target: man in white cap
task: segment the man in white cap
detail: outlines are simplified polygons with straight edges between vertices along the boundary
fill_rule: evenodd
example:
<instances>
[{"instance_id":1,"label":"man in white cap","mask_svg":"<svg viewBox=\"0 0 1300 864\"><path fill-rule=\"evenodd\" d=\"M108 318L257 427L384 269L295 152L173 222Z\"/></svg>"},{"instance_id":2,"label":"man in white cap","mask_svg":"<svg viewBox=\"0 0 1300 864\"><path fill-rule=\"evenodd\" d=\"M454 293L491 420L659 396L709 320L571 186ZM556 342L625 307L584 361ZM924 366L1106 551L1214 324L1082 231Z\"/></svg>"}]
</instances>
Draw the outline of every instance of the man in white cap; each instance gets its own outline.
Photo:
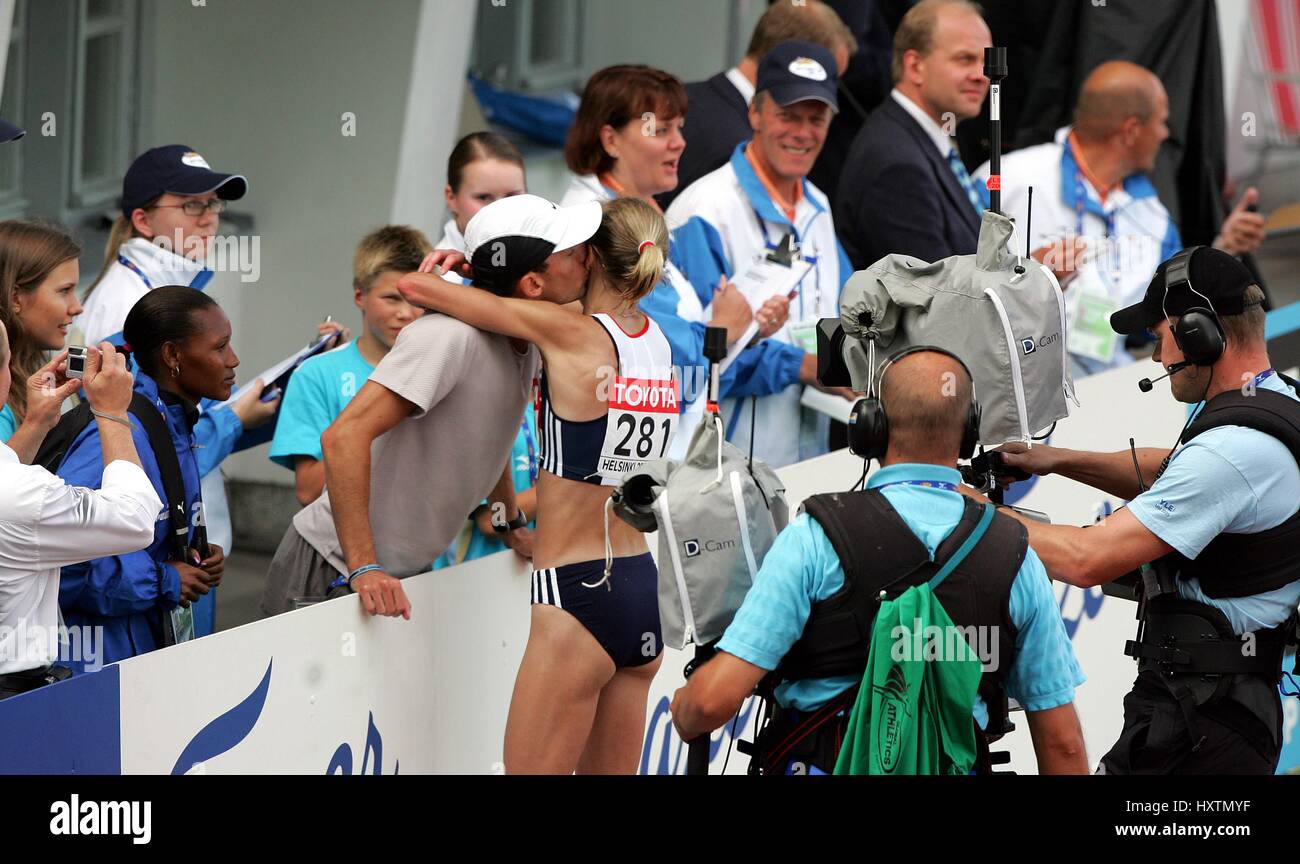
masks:
<instances>
[{"instance_id":1,"label":"man in white cap","mask_svg":"<svg viewBox=\"0 0 1300 864\"><path fill-rule=\"evenodd\" d=\"M273 559L261 604L265 614L292 610L295 598L355 591L369 614L410 617L410 604L397 578L425 572L450 544L466 518L486 497L504 506L503 539L516 550L527 551L529 517L516 507L509 455L539 368L539 353L530 345L479 330L451 317L430 312L406 327L358 394L322 437L327 479L326 492L296 516ZM474 273L473 290L488 290L502 296L567 303L582 297L589 263L586 243L599 227L602 211L598 201L562 208L536 196L523 195L500 200L482 209L465 229L466 253Z\"/></svg>"}]
</instances>

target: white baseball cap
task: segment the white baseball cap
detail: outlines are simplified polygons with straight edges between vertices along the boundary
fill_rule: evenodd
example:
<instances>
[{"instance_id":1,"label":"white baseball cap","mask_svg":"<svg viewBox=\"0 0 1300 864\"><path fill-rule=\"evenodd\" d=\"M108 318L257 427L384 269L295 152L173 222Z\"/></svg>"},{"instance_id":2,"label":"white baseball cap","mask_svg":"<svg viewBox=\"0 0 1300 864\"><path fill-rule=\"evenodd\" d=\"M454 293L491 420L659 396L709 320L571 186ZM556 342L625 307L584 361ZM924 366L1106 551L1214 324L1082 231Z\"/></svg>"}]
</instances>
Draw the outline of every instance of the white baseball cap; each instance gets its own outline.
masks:
<instances>
[{"instance_id":1,"label":"white baseball cap","mask_svg":"<svg viewBox=\"0 0 1300 864\"><path fill-rule=\"evenodd\" d=\"M465 229L466 256L472 268L474 283L504 296L512 292L519 278L535 270L551 255L587 242L596 232L602 220L603 208L598 200L562 208L539 196L525 194L500 199L484 207L470 221Z\"/></svg>"}]
</instances>

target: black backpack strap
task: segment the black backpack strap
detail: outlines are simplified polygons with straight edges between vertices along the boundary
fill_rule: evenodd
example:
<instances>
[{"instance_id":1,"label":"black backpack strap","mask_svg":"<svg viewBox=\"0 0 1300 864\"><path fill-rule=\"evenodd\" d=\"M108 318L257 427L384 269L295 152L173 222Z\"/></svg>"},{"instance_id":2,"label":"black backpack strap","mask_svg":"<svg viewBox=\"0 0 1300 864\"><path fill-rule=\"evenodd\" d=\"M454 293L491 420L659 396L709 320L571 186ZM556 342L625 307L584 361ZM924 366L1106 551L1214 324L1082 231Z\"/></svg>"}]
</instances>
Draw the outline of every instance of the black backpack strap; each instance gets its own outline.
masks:
<instances>
[{"instance_id":1,"label":"black backpack strap","mask_svg":"<svg viewBox=\"0 0 1300 864\"><path fill-rule=\"evenodd\" d=\"M1269 390L1258 389L1250 396L1234 391L1221 394L1209 402L1180 439L1185 444L1200 434L1213 428L1229 425L1243 426L1274 437L1288 448L1296 462L1300 465L1300 404L1289 397Z\"/></svg>"},{"instance_id":2,"label":"black backpack strap","mask_svg":"<svg viewBox=\"0 0 1300 864\"><path fill-rule=\"evenodd\" d=\"M857 588L855 577L866 572L884 580L866 587L878 590L912 576L931 562L929 551L881 492L873 488L862 492L834 493L812 496L804 502L804 509L819 525L825 533L841 563L846 576L844 588L823 602L827 609L834 608Z\"/></svg>"},{"instance_id":3,"label":"black backpack strap","mask_svg":"<svg viewBox=\"0 0 1300 864\"><path fill-rule=\"evenodd\" d=\"M64 460L68 451L73 443L93 418L89 403L82 401L73 409L63 414L54 428L45 436L38 449L33 464L42 466L51 473L56 473Z\"/></svg>"},{"instance_id":4,"label":"black backpack strap","mask_svg":"<svg viewBox=\"0 0 1300 864\"><path fill-rule=\"evenodd\" d=\"M183 476L172 438L162 414L153 401L143 394L135 392L128 410L141 425L147 436L161 475L169 516L169 542L175 560L186 560L189 542L189 524Z\"/></svg>"}]
</instances>

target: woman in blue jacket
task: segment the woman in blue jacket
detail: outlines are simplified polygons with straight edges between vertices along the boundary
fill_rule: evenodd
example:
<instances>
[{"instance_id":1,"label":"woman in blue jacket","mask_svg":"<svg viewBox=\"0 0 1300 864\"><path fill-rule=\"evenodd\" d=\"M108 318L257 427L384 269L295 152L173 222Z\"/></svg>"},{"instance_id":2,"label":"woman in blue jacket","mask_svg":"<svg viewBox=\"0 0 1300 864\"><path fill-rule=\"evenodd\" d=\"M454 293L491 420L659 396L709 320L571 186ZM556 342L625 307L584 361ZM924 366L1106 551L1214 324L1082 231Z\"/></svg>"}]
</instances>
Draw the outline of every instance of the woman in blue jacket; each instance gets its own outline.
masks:
<instances>
[{"instance_id":1,"label":"woman in blue jacket","mask_svg":"<svg viewBox=\"0 0 1300 864\"><path fill-rule=\"evenodd\" d=\"M125 342L139 366L134 387L163 416L183 478L188 526L187 549L196 546L194 531L201 523L200 474L195 452L194 428L201 399L228 400L240 362L231 345L231 323L214 299L189 287L171 286L152 289L131 308L124 325ZM162 647L170 641L164 631L183 641L193 631L189 606L219 583L224 567L224 551L213 544L205 560L195 552L186 552L187 560L178 559L170 522L163 513L156 526L154 543L133 554L98 559L61 569L60 604L67 627L103 627L98 662L112 663ZM102 473L101 445L95 423L89 425L76 437L57 473L69 483L99 489ZM167 502L159 461L133 405L131 413L134 440L145 471L162 501ZM72 662L73 671L83 671L85 663Z\"/></svg>"}]
</instances>

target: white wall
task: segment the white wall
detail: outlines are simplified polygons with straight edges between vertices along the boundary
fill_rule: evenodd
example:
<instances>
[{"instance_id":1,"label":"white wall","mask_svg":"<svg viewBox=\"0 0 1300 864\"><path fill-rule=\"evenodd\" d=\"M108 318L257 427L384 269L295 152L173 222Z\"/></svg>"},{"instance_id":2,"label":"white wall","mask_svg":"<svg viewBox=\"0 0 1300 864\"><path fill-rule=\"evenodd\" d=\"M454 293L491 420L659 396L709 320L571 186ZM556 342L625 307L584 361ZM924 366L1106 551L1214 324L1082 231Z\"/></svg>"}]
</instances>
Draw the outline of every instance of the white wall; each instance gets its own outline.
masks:
<instances>
[{"instance_id":1,"label":"white wall","mask_svg":"<svg viewBox=\"0 0 1300 864\"><path fill-rule=\"evenodd\" d=\"M663 68L687 81L707 78L731 65L734 59L727 57L730 3L716 0L656 0L593 0L587 4L584 71L587 75L609 65L628 63L645 63Z\"/></svg>"},{"instance_id":2,"label":"white wall","mask_svg":"<svg viewBox=\"0 0 1300 864\"><path fill-rule=\"evenodd\" d=\"M422 773L490 773L500 771L501 741L515 673L528 633L528 570L511 552L410 579L405 584L413 605L412 621L365 618L355 597L344 598L120 663L123 773L169 772L188 743L218 717L246 699L270 669L270 682L255 723L245 717L248 736L202 765L205 773L322 773L340 744L348 744L358 774L371 719L382 738L383 773ZM1121 652L1135 628L1133 604L1057 584L1062 613L1074 630L1073 645L1088 680L1078 691L1076 701L1092 765L1108 750L1122 725L1122 698L1134 676L1134 663ZM1158 370L1154 363L1144 362L1078 382L1081 409L1060 424L1052 443L1097 450L1123 449L1132 434L1145 446L1171 442L1186 415L1162 381L1150 395L1138 392L1137 380ZM645 756L651 774L663 764L673 773L685 771L682 747L663 711L681 678L685 653L669 650L649 694ZM862 463L844 451L781 470L792 507L810 494L847 489L858 477ZM1090 524L1104 495L1068 480L1049 476L1038 483L1023 502L1065 524ZM997 748L1011 752L1017 773L1034 773L1036 766L1024 714L1016 714L1017 730ZM1296 740L1300 705L1287 699L1285 727L1288 747ZM722 743L710 767L717 774L725 763L729 732L719 731L713 739ZM742 771L746 758L732 752L728 771ZM213 727L240 727L229 717Z\"/></svg>"}]
</instances>

